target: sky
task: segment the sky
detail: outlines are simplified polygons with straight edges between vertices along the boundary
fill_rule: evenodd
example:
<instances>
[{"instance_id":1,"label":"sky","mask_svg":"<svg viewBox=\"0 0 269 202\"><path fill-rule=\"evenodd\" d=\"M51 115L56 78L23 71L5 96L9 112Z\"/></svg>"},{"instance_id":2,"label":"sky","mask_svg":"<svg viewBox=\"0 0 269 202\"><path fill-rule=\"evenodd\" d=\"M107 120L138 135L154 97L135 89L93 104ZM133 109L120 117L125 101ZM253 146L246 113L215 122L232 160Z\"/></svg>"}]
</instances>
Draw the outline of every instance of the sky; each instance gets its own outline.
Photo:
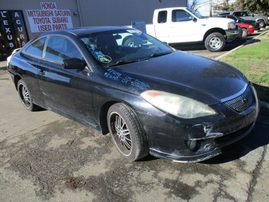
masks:
<instances>
[{"instance_id":1,"label":"sky","mask_svg":"<svg viewBox=\"0 0 269 202\"><path fill-rule=\"evenodd\" d=\"M198 2L200 3L210 1L210 0L199 0ZM233 3L237 0L230 0L230 3ZM215 1L220 2L222 0L212 0L214 2ZM188 0L188 2L193 2L193 0Z\"/></svg>"}]
</instances>

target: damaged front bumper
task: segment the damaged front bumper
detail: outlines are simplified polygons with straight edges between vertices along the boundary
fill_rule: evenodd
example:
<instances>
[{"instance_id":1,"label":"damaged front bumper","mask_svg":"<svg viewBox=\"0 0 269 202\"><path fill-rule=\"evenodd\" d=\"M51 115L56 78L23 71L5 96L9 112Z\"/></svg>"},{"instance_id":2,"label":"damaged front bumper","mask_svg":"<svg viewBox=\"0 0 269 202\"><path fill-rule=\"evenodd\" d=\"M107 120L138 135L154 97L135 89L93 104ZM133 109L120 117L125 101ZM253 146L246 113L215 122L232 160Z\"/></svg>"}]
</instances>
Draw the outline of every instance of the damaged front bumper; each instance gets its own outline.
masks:
<instances>
[{"instance_id":1,"label":"damaged front bumper","mask_svg":"<svg viewBox=\"0 0 269 202\"><path fill-rule=\"evenodd\" d=\"M213 107L219 113L216 115L193 119L181 119L164 113L152 111L146 115L144 114L142 121L149 143L151 155L159 158L163 158L175 161L186 162L200 162L218 155L221 153L221 148L237 141L246 136L254 127L259 111L259 102L254 88L252 86L248 88L252 95L252 103L248 108L240 112L235 111L223 103ZM148 123L143 124L144 121Z\"/></svg>"},{"instance_id":2,"label":"damaged front bumper","mask_svg":"<svg viewBox=\"0 0 269 202\"><path fill-rule=\"evenodd\" d=\"M191 145L193 146L191 147L199 147L200 152L198 152L191 151L190 144L185 144L187 145L186 150L190 150L189 155L185 151L183 156L179 153L181 152L168 153L164 153L158 150L153 149L149 150L151 155L156 157L168 159L177 162L189 163L194 162L200 162L214 157L221 154L222 152L221 148L228 145L238 141L248 135L253 128L255 124L255 122L252 123L252 124L242 129L231 134L226 135L218 138L218 137L214 138L214 137L208 139L196 140L190 140L192 141ZM203 150L202 152L200 151Z\"/></svg>"}]
</instances>

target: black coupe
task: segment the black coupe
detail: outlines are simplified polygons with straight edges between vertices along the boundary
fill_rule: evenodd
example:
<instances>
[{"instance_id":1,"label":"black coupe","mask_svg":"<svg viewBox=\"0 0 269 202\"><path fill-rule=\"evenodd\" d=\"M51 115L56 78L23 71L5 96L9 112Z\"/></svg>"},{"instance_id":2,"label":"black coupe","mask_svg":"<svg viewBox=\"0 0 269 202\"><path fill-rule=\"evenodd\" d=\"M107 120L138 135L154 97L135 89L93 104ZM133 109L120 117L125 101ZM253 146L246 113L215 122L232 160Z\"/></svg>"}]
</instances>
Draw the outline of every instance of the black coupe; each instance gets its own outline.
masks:
<instances>
[{"instance_id":1,"label":"black coupe","mask_svg":"<svg viewBox=\"0 0 269 202\"><path fill-rule=\"evenodd\" d=\"M28 43L18 52L12 56L8 68L23 105L30 111L38 109L39 107L50 110L83 124L104 134L110 133L116 147L123 157L130 161L138 160L150 154L157 157L178 161L191 162L196 162L211 158L221 153L221 148L238 140L245 136L252 130L259 112L259 103L255 89L242 73L229 65L207 58L175 50L164 43L138 30L126 27L95 27L91 28L79 28L42 34Z\"/></svg>"}]
</instances>

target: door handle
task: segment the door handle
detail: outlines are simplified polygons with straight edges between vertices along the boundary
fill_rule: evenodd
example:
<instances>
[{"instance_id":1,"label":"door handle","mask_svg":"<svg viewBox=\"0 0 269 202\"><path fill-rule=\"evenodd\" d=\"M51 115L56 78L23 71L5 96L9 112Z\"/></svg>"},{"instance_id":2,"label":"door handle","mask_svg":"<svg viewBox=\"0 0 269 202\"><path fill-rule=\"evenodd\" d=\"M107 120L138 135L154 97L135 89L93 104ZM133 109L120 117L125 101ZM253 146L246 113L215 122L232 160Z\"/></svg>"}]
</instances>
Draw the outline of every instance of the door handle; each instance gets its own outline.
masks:
<instances>
[{"instance_id":1,"label":"door handle","mask_svg":"<svg viewBox=\"0 0 269 202\"><path fill-rule=\"evenodd\" d=\"M45 75L45 72L42 70L41 69L38 73L38 75L43 76Z\"/></svg>"}]
</instances>

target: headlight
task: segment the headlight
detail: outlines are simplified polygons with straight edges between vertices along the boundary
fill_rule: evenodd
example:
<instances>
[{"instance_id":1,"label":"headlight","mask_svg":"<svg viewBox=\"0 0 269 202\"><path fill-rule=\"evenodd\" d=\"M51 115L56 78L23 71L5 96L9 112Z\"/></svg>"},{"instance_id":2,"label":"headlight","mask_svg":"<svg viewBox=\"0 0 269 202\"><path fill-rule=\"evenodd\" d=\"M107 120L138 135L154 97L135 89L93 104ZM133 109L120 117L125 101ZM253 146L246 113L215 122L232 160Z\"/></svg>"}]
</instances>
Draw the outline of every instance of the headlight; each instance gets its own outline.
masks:
<instances>
[{"instance_id":1,"label":"headlight","mask_svg":"<svg viewBox=\"0 0 269 202\"><path fill-rule=\"evenodd\" d=\"M228 29L235 29L236 27L235 23L233 22L229 22L228 25Z\"/></svg>"},{"instance_id":2,"label":"headlight","mask_svg":"<svg viewBox=\"0 0 269 202\"><path fill-rule=\"evenodd\" d=\"M212 115L216 114L216 112L211 108L207 105L195 100L182 96L166 92L150 90L151 91L146 91L142 93L141 94L142 97L151 104L156 107L168 113L178 117L188 119Z\"/></svg>"}]
</instances>

